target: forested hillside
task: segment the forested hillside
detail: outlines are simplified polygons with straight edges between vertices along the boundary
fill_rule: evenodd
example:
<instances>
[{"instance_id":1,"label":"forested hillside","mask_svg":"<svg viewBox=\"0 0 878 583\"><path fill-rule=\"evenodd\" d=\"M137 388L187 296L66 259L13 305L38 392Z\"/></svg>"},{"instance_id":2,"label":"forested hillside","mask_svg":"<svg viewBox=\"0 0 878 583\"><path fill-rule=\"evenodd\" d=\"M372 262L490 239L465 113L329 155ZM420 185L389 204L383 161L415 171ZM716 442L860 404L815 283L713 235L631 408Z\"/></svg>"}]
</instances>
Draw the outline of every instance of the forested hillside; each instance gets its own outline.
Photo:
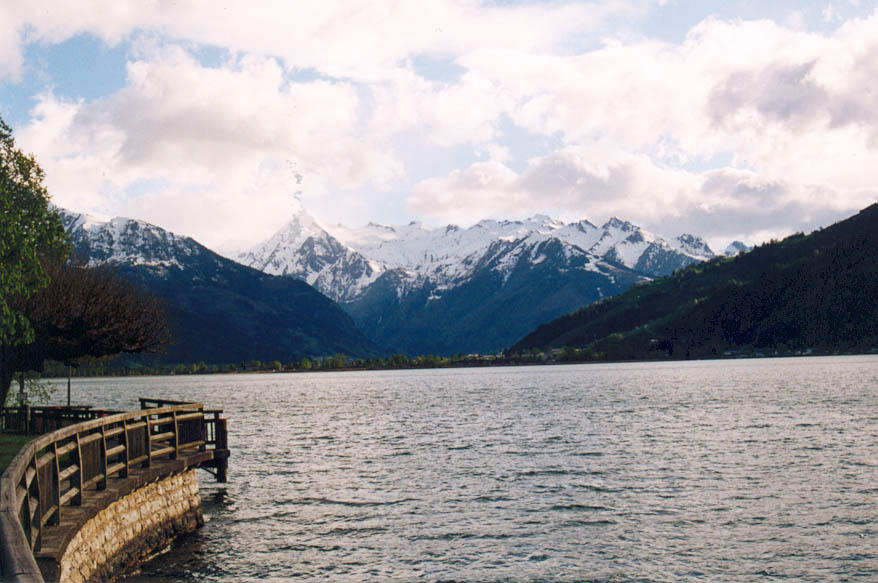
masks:
<instances>
[{"instance_id":1,"label":"forested hillside","mask_svg":"<svg viewBox=\"0 0 878 583\"><path fill-rule=\"evenodd\" d=\"M874 204L851 218L806 236L801 234L760 246L733 259L719 258L683 269L668 277L637 286L619 296L595 304L542 325L511 348L512 352L570 346L585 349L586 358L633 359L707 357L741 353L838 352L868 352L878 347L878 237L878 204Z\"/></svg>"},{"instance_id":2,"label":"forested hillside","mask_svg":"<svg viewBox=\"0 0 878 583\"><path fill-rule=\"evenodd\" d=\"M299 280L268 275L220 256L190 238L179 236L144 222L121 218L103 221L61 210L63 221L73 244L75 258L92 265L111 265L116 272L159 297L165 304L174 338L161 358L166 362L234 363L255 359L289 361L341 353L354 356L372 356L379 350L357 327L352 319L334 302Z\"/></svg>"}]
</instances>

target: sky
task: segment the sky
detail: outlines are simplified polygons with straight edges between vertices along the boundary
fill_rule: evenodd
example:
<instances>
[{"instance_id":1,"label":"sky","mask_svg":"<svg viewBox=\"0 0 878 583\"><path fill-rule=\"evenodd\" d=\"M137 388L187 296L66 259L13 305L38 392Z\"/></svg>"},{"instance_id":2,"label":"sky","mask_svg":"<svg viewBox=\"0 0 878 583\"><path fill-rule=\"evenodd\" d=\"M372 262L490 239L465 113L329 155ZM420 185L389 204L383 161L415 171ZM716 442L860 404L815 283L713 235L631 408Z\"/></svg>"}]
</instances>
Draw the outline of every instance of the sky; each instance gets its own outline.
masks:
<instances>
[{"instance_id":1,"label":"sky","mask_svg":"<svg viewBox=\"0 0 878 583\"><path fill-rule=\"evenodd\" d=\"M719 250L735 238L751 244L831 224L878 200L878 3L865 1L657 0L510 1L446 0L190 0L41 2L6 0L0 4L0 116L13 128L18 147L37 156L55 205L79 212L143 219L229 254L256 245L285 224L299 201L324 225L400 224L419 220L427 226L469 226L482 219L520 219L542 213L567 221L587 219L599 225L614 215L662 235L698 234Z\"/></svg>"}]
</instances>

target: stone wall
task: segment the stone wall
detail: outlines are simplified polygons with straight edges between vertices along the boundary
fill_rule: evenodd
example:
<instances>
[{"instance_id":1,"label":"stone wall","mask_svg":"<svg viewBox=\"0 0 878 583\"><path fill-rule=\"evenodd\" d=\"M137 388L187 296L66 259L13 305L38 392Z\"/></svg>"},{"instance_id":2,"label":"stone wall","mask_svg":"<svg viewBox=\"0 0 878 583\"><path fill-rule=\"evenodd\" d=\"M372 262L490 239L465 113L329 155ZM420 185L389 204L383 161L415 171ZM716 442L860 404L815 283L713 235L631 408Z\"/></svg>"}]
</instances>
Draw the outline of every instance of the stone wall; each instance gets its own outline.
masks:
<instances>
[{"instance_id":1,"label":"stone wall","mask_svg":"<svg viewBox=\"0 0 878 583\"><path fill-rule=\"evenodd\" d=\"M132 570L152 556L167 547L177 535L193 531L203 523L200 497L194 469L146 484L109 505L92 518L73 536L60 561L58 580L67 583L82 583L107 580L122 573Z\"/></svg>"}]
</instances>

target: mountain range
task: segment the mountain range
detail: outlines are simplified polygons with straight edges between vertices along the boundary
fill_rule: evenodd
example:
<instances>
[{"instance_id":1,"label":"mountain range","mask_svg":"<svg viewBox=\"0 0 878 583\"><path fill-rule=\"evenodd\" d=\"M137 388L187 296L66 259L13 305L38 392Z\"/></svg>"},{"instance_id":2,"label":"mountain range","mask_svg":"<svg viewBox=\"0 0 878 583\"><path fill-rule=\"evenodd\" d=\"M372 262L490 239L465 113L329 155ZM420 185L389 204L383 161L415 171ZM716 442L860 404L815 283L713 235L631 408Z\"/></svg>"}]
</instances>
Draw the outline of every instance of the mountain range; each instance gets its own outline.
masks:
<instances>
[{"instance_id":1,"label":"mountain range","mask_svg":"<svg viewBox=\"0 0 878 583\"><path fill-rule=\"evenodd\" d=\"M290 221L269 239L235 258L242 263L267 273L301 279L338 302L349 313L369 338L393 353L424 354L486 353L504 348L544 322L582 306L618 294L633 285L717 256L701 238L687 234L665 239L617 217L598 227L587 221L567 223L541 215L522 221L484 220L466 229L451 225L430 230L419 223L397 226L371 224L356 229L338 225L325 228L299 206ZM749 248L738 241L727 250L730 255Z\"/></svg>"},{"instance_id":2,"label":"mountain range","mask_svg":"<svg viewBox=\"0 0 878 583\"><path fill-rule=\"evenodd\" d=\"M676 272L672 276L634 287L622 294L545 323L511 347L511 352L572 347L583 349L586 358L637 360L656 358L686 358L760 354L871 352L878 346L878 204L874 204L850 218L807 235L799 233L781 241L764 244L733 259L717 259Z\"/></svg>"},{"instance_id":3,"label":"mountain range","mask_svg":"<svg viewBox=\"0 0 878 583\"><path fill-rule=\"evenodd\" d=\"M59 209L63 223L71 239L75 260L91 265L112 264L118 273L159 296L165 301L175 340L162 359L168 362L234 363L255 360L289 362L303 358L338 353L367 355L378 353L378 347L364 336L350 317L334 302L298 279L274 276L249 268L217 254L190 238L177 235L143 221L121 218L105 221Z\"/></svg>"},{"instance_id":4,"label":"mountain range","mask_svg":"<svg viewBox=\"0 0 878 583\"><path fill-rule=\"evenodd\" d=\"M191 239L139 220L119 218L104 221L61 210L78 259L92 265L106 264L166 299L178 339L165 358L170 361L226 363L253 359L286 361L338 353L359 356L381 353L427 354L494 353L510 345L544 322L691 264L717 257L703 240L690 234L666 239L615 217L598 227L587 221L566 223L542 215L521 221L484 220L466 229L451 225L431 230L416 222L401 226L323 227L299 205L288 223L268 240L233 260L217 254ZM748 248L737 242L726 251L734 254Z\"/></svg>"}]
</instances>

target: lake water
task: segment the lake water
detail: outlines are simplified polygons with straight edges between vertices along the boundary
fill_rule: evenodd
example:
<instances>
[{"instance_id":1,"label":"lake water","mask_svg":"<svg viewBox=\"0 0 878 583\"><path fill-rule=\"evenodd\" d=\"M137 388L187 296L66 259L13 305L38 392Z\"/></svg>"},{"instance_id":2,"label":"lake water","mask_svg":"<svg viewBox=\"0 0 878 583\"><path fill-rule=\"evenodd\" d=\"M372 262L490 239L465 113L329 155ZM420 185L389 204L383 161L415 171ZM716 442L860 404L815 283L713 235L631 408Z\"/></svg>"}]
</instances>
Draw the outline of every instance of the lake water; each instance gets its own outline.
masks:
<instances>
[{"instance_id":1,"label":"lake water","mask_svg":"<svg viewBox=\"0 0 878 583\"><path fill-rule=\"evenodd\" d=\"M199 471L207 525L145 568L138 581L614 581L878 581L878 356L412 371L248 375L74 380L73 401L136 409L138 396L199 400L227 411L232 452L229 484L220 485Z\"/></svg>"}]
</instances>

